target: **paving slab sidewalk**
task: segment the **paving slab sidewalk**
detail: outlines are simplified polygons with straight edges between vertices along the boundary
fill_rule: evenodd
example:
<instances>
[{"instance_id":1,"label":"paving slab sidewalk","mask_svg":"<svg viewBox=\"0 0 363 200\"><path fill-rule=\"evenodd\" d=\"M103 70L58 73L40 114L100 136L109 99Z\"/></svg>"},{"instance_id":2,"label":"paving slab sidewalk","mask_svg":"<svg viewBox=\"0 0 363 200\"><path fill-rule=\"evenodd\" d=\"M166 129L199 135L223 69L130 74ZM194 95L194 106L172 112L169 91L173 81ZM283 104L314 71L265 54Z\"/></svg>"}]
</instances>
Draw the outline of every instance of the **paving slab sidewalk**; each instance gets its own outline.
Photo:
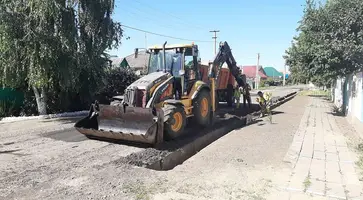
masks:
<instances>
[{"instance_id":1,"label":"paving slab sidewalk","mask_svg":"<svg viewBox=\"0 0 363 200\"><path fill-rule=\"evenodd\" d=\"M319 98L314 98L312 103L306 109L299 127L294 136L294 138L289 150L284 160L291 163L292 170L288 181L281 185L282 191L279 191L287 197L285 199L342 199L363 200L362 184L359 180L358 172L355 167L356 155L348 148L346 139L336 122L335 118L331 113L331 103Z\"/></svg>"}]
</instances>

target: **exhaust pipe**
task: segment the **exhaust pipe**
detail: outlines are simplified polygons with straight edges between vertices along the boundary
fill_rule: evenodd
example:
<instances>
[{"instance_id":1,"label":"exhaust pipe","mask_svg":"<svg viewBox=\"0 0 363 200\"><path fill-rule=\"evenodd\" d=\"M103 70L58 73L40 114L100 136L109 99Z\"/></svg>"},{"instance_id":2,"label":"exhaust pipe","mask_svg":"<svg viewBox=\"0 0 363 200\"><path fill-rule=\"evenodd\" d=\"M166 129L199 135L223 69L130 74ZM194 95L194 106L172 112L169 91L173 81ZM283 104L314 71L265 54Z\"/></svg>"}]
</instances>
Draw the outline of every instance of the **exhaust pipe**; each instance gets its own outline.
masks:
<instances>
[{"instance_id":1,"label":"exhaust pipe","mask_svg":"<svg viewBox=\"0 0 363 200\"><path fill-rule=\"evenodd\" d=\"M163 45L163 57L164 69L164 73L168 72L167 71L166 66L166 58L165 51L165 47L167 43L167 41L165 41L165 43Z\"/></svg>"}]
</instances>

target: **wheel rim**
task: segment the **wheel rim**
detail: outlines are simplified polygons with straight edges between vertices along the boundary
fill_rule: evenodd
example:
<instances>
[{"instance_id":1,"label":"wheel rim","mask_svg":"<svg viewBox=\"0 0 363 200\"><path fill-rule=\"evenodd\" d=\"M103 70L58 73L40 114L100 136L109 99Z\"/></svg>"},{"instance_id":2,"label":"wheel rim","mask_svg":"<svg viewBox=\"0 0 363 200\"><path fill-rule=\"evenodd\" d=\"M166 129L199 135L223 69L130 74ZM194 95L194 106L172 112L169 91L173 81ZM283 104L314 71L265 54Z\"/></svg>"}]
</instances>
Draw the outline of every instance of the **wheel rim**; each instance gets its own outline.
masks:
<instances>
[{"instance_id":1,"label":"wheel rim","mask_svg":"<svg viewBox=\"0 0 363 200\"><path fill-rule=\"evenodd\" d=\"M179 112L177 112L173 114L174 122L172 126L171 125L171 129L175 132L179 131L181 129L183 122L183 118L181 113Z\"/></svg>"},{"instance_id":2,"label":"wheel rim","mask_svg":"<svg viewBox=\"0 0 363 200\"><path fill-rule=\"evenodd\" d=\"M209 110L208 109L208 102L207 98L203 98L201 102L201 113L202 117L206 117L207 115Z\"/></svg>"}]
</instances>

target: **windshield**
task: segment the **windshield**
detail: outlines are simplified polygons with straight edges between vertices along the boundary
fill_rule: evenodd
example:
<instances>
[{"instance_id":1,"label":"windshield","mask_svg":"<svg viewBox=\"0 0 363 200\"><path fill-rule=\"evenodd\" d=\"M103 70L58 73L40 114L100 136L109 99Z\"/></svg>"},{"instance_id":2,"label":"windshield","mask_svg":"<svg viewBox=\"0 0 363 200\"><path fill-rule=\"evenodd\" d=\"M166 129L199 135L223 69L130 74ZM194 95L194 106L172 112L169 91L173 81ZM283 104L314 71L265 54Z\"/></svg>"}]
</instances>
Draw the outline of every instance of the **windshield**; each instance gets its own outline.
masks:
<instances>
[{"instance_id":1,"label":"windshield","mask_svg":"<svg viewBox=\"0 0 363 200\"><path fill-rule=\"evenodd\" d=\"M179 75L179 70L181 69L182 65L182 54L180 53L176 53L173 51L167 51L165 52L166 56L166 70L172 74L174 76L178 77ZM161 71L164 69L163 60L163 53L161 50L159 53L155 54L152 53L150 56L149 64L148 73L151 73Z\"/></svg>"}]
</instances>

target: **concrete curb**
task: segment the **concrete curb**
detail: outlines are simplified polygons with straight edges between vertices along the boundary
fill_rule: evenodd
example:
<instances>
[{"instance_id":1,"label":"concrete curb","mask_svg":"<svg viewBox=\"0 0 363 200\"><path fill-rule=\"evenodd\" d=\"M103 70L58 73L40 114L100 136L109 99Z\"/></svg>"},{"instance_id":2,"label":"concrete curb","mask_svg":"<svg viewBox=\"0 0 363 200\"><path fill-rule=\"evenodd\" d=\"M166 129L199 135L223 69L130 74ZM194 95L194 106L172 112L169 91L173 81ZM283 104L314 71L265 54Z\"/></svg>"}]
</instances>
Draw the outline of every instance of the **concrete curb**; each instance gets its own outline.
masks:
<instances>
[{"instance_id":1,"label":"concrete curb","mask_svg":"<svg viewBox=\"0 0 363 200\"><path fill-rule=\"evenodd\" d=\"M54 114L42 115L36 116L12 117L7 117L0 119L0 123L13 122L24 121L28 120L41 119L48 119L63 118L78 117L87 116L89 112L90 111L77 111L75 112L69 112Z\"/></svg>"},{"instance_id":2,"label":"concrete curb","mask_svg":"<svg viewBox=\"0 0 363 200\"><path fill-rule=\"evenodd\" d=\"M302 147L304 138L304 134L300 134L305 127L300 123L298 128L295 132L293 138L293 140L290 146L283 159L283 163L284 162L288 164L293 168L294 168L296 164L300 154ZM307 119L307 115L305 112L301 120L305 120L306 117Z\"/></svg>"},{"instance_id":3,"label":"concrete curb","mask_svg":"<svg viewBox=\"0 0 363 200\"><path fill-rule=\"evenodd\" d=\"M194 155L199 151L212 143L229 132L241 127L246 126L255 122L255 120L261 117L253 118L254 114L255 115L261 112L259 111L247 115L243 117L239 118L235 118L229 123L222 127L204 135L189 143L177 150L171 153L165 157L150 165L146 168L157 170L171 170L176 166L181 164L188 159ZM298 91L287 94L280 98L273 104L274 108L273 109L290 100L294 98L298 93Z\"/></svg>"}]
</instances>

